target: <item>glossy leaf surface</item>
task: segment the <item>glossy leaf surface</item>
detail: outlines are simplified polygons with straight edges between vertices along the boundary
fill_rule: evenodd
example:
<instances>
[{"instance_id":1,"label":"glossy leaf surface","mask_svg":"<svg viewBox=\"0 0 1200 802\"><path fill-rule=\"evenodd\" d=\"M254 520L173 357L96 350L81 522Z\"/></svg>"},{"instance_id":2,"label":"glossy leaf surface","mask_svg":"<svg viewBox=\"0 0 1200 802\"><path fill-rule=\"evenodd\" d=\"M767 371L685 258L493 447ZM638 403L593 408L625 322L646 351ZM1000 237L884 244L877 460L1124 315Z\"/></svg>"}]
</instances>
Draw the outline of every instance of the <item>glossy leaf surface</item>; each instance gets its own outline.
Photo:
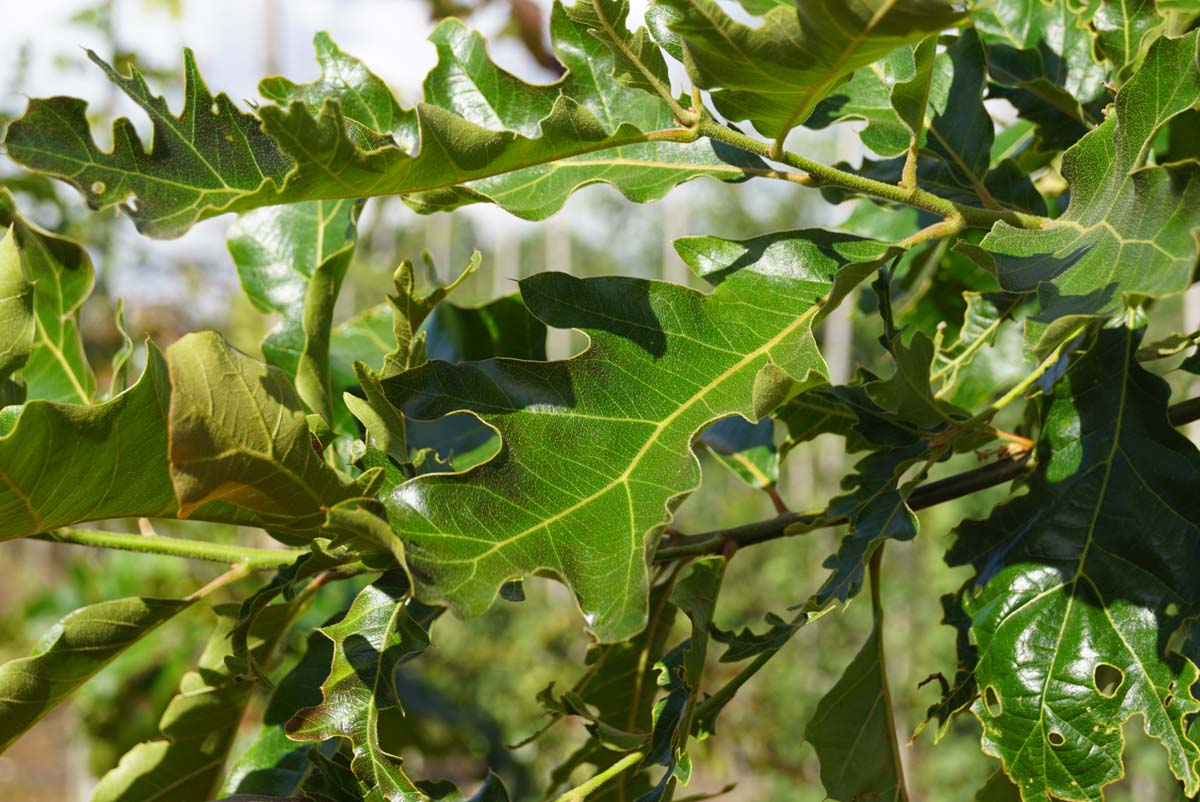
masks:
<instances>
[{"instance_id":1,"label":"glossy leaf surface","mask_svg":"<svg viewBox=\"0 0 1200 802\"><path fill-rule=\"evenodd\" d=\"M1000 758L1026 800L1100 800L1103 787L1122 776L1123 722L1136 713L1143 717L1146 731L1166 748L1171 769L1190 793L1200 786L1196 765L1200 750L1187 734L1188 718L1200 708L1190 689L1200 674L1172 641L1173 632L1198 608L1200 594L1191 567L1200 556L1200 510L1194 490L1200 478L1200 452L1165 422L1166 386L1134 361L1138 337L1121 329L1102 332L1099 342L1066 372L1045 404L1038 470L1026 495L997 508L987 520L963 523L947 561L976 566L975 590L962 597L979 652L974 674L981 696L972 709L983 724L984 750Z\"/></svg>"},{"instance_id":2,"label":"glossy leaf surface","mask_svg":"<svg viewBox=\"0 0 1200 802\"><path fill-rule=\"evenodd\" d=\"M420 798L420 791L402 771L400 758L388 752L381 741L380 714L401 707L393 676L400 663L421 653L429 644L426 627L436 611L425 608L414 614L406 599L410 589L407 578L399 571L385 575L359 593L343 620L321 630L334 645L332 667L322 686L323 702L300 710L286 724L287 736L297 741L321 741L335 737L348 738L355 753L351 769L367 791L366 801L406 802Z\"/></svg>"},{"instance_id":3,"label":"glossy leaf surface","mask_svg":"<svg viewBox=\"0 0 1200 802\"><path fill-rule=\"evenodd\" d=\"M780 139L810 116L817 104L855 70L880 59L898 47L953 26L962 16L953 4L939 0L830 0L776 5L764 14L760 25L753 27L734 20L712 0L658 0L658 4L670 10L670 28L680 37L690 75L699 86L710 90L718 111L730 120L749 120L764 135Z\"/></svg>"}]
</instances>

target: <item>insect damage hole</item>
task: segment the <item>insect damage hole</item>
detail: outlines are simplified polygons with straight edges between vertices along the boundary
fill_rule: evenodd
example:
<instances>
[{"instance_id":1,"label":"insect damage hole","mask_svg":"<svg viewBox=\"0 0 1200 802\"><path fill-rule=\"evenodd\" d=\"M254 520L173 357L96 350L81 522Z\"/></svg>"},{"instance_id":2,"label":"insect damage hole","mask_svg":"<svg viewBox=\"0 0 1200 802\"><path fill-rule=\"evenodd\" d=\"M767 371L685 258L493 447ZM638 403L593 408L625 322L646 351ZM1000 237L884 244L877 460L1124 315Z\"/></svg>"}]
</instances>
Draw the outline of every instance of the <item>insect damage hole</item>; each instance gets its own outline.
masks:
<instances>
[{"instance_id":1,"label":"insect damage hole","mask_svg":"<svg viewBox=\"0 0 1200 802\"><path fill-rule=\"evenodd\" d=\"M994 717L998 717L1002 711L1002 705L999 697L994 687L989 685L984 689L983 698L983 703L989 714Z\"/></svg>"},{"instance_id":2,"label":"insect damage hole","mask_svg":"<svg viewBox=\"0 0 1200 802\"><path fill-rule=\"evenodd\" d=\"M1047 736L1047 741L1054 747L1061 747L1066 743L1065 738L1062 734L1056 731L1050 731Z\"/></svg>"},{"instance_id":3,"label":"insect damage hole","mask_svg":"<svg viewBox=\"0 0 1200 802\"><path fill-rule=\"evenodd\" d=\"M1098 663L1094 669L1093 682L1098 693L1106 698L1113 698L1119 690L1124 679L1122 670L1108 663Z\"/></svg>"}]
</instances>

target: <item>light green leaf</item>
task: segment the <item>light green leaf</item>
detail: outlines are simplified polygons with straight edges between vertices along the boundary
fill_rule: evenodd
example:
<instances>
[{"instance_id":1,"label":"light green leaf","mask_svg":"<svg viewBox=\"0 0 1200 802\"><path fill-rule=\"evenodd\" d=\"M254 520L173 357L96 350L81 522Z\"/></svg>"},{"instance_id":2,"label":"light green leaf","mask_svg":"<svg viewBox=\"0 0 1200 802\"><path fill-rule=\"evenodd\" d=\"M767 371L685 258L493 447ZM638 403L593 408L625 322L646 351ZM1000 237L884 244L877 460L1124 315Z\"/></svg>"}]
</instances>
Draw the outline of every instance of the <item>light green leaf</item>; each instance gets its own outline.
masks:
<instances>
[{"instance_id":1,"label":"light green leaf","mask_svg":"<svg viewBox=\"0 0 1200 802\"><path fill-rule=\"evenodd\" d=\"M1024 172L1011 159L1003 159L992 169L993 122L983 103L986 59L984 50L974 29L967 29L942 52L934 55L930 38L921 47L927 67L926 82L919 81L915 66L908 82L884 82L881 78L873 93L888 98L894 129L904 133L891 139L893 147L877 151L886 156L898 156L908 150L910 138L915 135L919 144L916 179L919 186L944 198L969 205L996 208L1004 207L1044 214L1045 204ZM865 161L859 173L890 184L904 181L905 160L898 158L885 161ZM866 79L859 77L877 72L878 66L862 68L846 86L848 91L864 86ZM863 133L864 143L871 147L867 133L884 125L882 110ZM825 191L830 200L843 200L847 194L839 190ZM923 121L919 115L928 105L928 116Z\"/></svg>"},{"instance_id":2,"label":"light green leaf","mask_svg":"<svg viewBox=\"0 0 1200 802\"><path fill-rule=\"evenodd\" d=\"M575 0L574 4L562 6L570 19L608 47L612 60L612 75L623 84L659 96L670 94L670 81L665 60L658 46L644 27L631 32L628 26L629 0Z\"/></svg>"},{"instance_id":3,"label":"light green leaf","mask_svg":"<svg viewBox=\"0 0 1200 802\"><path fill-rule=\"evenodd\" d=\"M35 320L35 334L32 348L21 372L29 398L84 404L91 403L95 390L95 378L86 357L78 325L78 311L90 293L94 282L94 271L90 258L80 245L54 235L24 220L17 211L12 195L0 187L0 227L11 227L27 280L33 284L32 308Z\"/></svg>"},{"instance_id":4,"label":"light green leaf","mask_svg":"<svg viewBox=\"0 0 1200 802\"><path fill-rule=\"evenodd\" d=\"M356 237L356 221L362 205L346 199L270 207L243 214L230 232L228 244L246 294L258 310L283 316L261 345L267 361L293 378L299 395L309 409L333 421L334 409L329 369L330 331L334 306L353 253Z\"/></svg>"},{"instance_id":5,"label":"light green leaf","mask_svg":"<svg viewBox=\"0 0 1200 802\"><path fill-rule=\"evenodd\" d=\"M657 0L674 14L670 27L681 38L688 71L698 86L710 90L718 111L731 121L749 120L765 136L781 139L794 127L805 122L817 105L854 71L879 60L901 45L909 44L959 23L962 14L952 3L939 0L823 0L774 6L763 15L762 24L754 27L732 20L714 0Z\"/></svg>"},{"instance_id":6,"label":"light green leaf","mask_svg":"<svg viewBox=\"0 0 1200 802\"><path fill-rule=\"evenodd\" d=\"M147 366L140 380L131 388L108 402L90 406L31 400L21 408L14 427L0 438L0 540L21 537L84 521L137 516L156 517L174 515L176 504L167 464L167 408L170 392L166 365L160 352L151 345L148 349Z\"/></svg>"},{"instance_id":7,"label":"light green leaf","mask_svg":"<svg viewBox=\"0 0 1200 802\"><path fill-rule=\"evenodd\" d=\"M224 663L230 653L229 630L236 621L237 605L224 605L215 609L219 623L198 662L196 670L185 674L180 682L178 694L171 700L160 721L161 739L140 743L122 757L118 765L100 779L91 802L206 802L214 798L224 776L224 764L256 685L231 673ZM289 612L288 605L277 605L266 610L257 620L251 640L251 647L258 661L265 662L274 649L287 623Z\"/></svg>"},{"instance_id":8,"label":"light green leaf","mask_svg":"<svg viewBox=\"0 0 1200 802\"><path fill-rule=\"evenodd\" d=\"M1097 54L1112 65L1118 87L1146 53L1151 43L1162 34L1165 20L1156 7L1156 0L1087 0L1084 16L1096 34L1095 46Z\"/></svg>"},{"instance_id":9,"label":"light green leaf","mask_svg":"<svg viewBox=\"0 0 1200 802\"><path fill-rule=\"evenodd\" d=\"M421 653L429 646L427 626L439 612L436 608L426 608L407 602L410 586L403 572L389 572L359 593L342 622L320 629L334 645L332 667L322 686L323 700L319 705L299 710L286 725L288 737L301 741L321 741L338 736L349 740L354 752L352 770L366 791L365 801L409 802L420 798L420 791L402 771L400 758L388 752L382 743L379 722L381 713L402 707L395 687L394 673L401 662Z\"/></svg>"},{"instance_id":10,"label":"light green leaf","mask_svg":"<svg viewBox=\"0 0 1200 802\"><path fill-rule=\"evenodd\" d=\"M1200 451L1166 422L1167 385L1138 366L1135 356L1140 337L1125 329L1101 331L1098 342L1071 366L1044 404L1037 472L1030 481L1028 493L995 509L989 519L962 523L946 561L952 565L972 564L978 573L961 597L979 655L973 672L980 694L972 709L983 725L983 749L1000 759L1028 802L1044 802L1052 798L1100 802L1104 786L1122 777L1123 723L1136 713L1142 716L1146 732L1164 746L1171 769L1190 797L1200 788L1196 765L1200 749L1186 734L1187 724L1200 707L1191 690L1200 675L1192 661L1178 653L1174 634L1200 610L1200 590L1192 567L1200 557Z\"/></svg>"},{"instance_id":11,"label":"light green leaf","mask_svg":"<svg viewBox=\"0 0 1200 802\"><path fill-rule=\"evenodd\" d=\"M608 0L581 0L568 12L557 4L551 14L551 30L556 53L568 73L554 85L527 85L488 61L482 38L454 19L441 23L431 38L438 45L439 63L425 80L426 101L490 130L509 130L534 139L561 110L566 98L578 105L575 140L570 146L580 154L469 182L463 186L407 198L409 204L419 211L446 209L477 201L492 201L523 218L542 219L558 210L572 191L601 180L612 185L631 201L657 200L676 185L701 176L736 182L766 168L764 162L741 151L706 139L690 143L633 141L599 149L585 143L595 126L615 138L632 126L643 132L674 129L680 125L670 107L659 98L621 84L617 77L628 76L628 58L616 57L619 76L614 78L613 33L603 28L599 14L627 33L619 5ZM643 34L631 34L624 44L644 50L652 46Z\"/></svg>"},{"instance_id":12,"label":"light green leaf","mask_svg":"<svg viewBox=\"0 0 1200 802\"><path fill-rule=\"evenodd\" d=\"M903 802L909 799L905 786L884 654L884 613L880 597L877 568L872 573L872 604L874 623L871 635L829 693L823 697L806 728L805 737L814 747L820 761L821 779L829 798L839 800L887 800Z\"/></svg>"},{"instance_id":13,"label":"light green leaf","mask_svg":"<svg viewBox=\"0 0 1200 802\"><path fill-rule=\"evenodd\" d=\"M384 145L389 135L404 148L412 152L416 146L416 119L413 111L402 109L385 82L367 68L361 61L339 49L327 33L321 32L314 37L315 56L322 72L317 80L304 84L297 84L281 76L268 77L259 83L259 93L281 107L296 101L302 103L317 114L327 99L336 99L347 123L347 136L358 145L368 149Z\"/></svg>"},{"instance_id":14,"label":"light green leaf","mask_svg":"<svg viewBox=\"0 0 1200 802\"><path fill-rule=\"evenodd\" d=\"M1005 289L1019 292L1037 290L1041 310L1035 321L1044 325L1066 317L1106 316L1118 312L1128 297L1169 295L1189 286L1198 253L1196 233L1200 228L1200 166L1193 162L1163 166L1146 165L1151 143L1161 126L1178 113L1195 106L1200 95L1200 67L1197 63L1197 31L1181 38L1157 40L1139 71L1128 81L1117 96L1115 114L1066 153L1062 169L1071 186L1071 201L1066 213L1037 230L1019 231L1001 221L983 241L980 262L994 271Z\"/></svg>"},{"instance_id":15,"label":"light green leaf","mask_svg":"<svg viewBox=\"0 0 1200 802\"><path fill-rule=\"evenodd\" d=\"M190 605L191 601L134 597L98 603L75 610L59 621L33 649L31 656L14 660L0 666L0 752L4 751L26 730L46 715L59 703L125 650Z\"/></svg>"},{"instance_id":16,"label":"light green leaf","mask_svg":"<svg viewBox=\"0 0 1200 802\"><path fill-rule=\"evenodd\" d=\"M986 402L998 388L1014 384L1031 369L1021 356L1020 337L1013 326L1003 327L1025 300L1020 294L965 292L966 308L961 327L951 342L940 345L934 358L931 380L938 388L936 397L965 409L972 409Z\"/></svg>"},{"instance_id":17,"label":"light green leaf","mask_svg":"<svg viewBox=\"0 0 1200 802\"><path fill-rule=\"evenodd\" d=\"M582 329L591 337L591 348L573 359L548 363L498 359L455 365L433 362L383 382L390 399L410 417L428 420L466 410L499 432L504 444L496 458L465 473L419 477L397 488L387 499L391 523L407 545L420 599L447 603L463 614L481 614L504 582L535 571L556 574L573 589L589 624L603 642L621 640L641 631L646 621L647 561L672 511L699 483L698 465L691 451L691 438L713 421L735 413L756 421L793 393L826 375L812 333L839 271L861 276L895 254L893 246L843 235L811 231L773 235L744 243L708 238L686 239L677 244L684 259L717 288L708 297L680 286L625 278L578 279L550 272L521 281L523 302L547 325Z\"/></svg>"},{"instance_id":18,"label":"light green leaf","mask_svg":"<svg viewBox=\"0 0 1200 802\"><path fill-rule=\"evenodd\" d=\"M914 82L918 75L914 45L904 45L895 49L885 57L858 69L849 80L841 84L815 107L812 114L805 122L806 128L821 129L835 122L858 120L868 123L859 134L864 145L878 155L891 158L903 156L909 148L912 132L898 114L893 104L893 94L897 86Z\"/></svg>"},{"instance_id":19,"label":"light green leaf","mask_svg":"<svg viewBox=\"0 0 1200 802\"><path fill-rule=\"evenodd\" d=\"M6 381L12 373L24 365L32 350L35 334L35 318L33 312L34 287L25 275L14 233L11 226L0 240L0 382Z\"/></svg>"}]
</instances>

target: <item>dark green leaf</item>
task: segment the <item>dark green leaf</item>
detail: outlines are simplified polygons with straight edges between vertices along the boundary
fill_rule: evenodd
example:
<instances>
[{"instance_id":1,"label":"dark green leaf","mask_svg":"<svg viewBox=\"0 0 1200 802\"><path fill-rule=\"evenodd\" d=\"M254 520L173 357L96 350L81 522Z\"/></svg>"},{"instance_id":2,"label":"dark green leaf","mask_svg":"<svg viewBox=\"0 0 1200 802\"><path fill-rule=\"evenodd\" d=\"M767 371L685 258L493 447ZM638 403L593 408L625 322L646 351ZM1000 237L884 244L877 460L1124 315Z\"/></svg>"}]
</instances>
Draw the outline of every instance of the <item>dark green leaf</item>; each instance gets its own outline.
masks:
<instances>
[{"instance_id":1,"label":"dark green leaf","mask_svg":"<svg viewBox=\"0 0 1200 802\"><path fill-rule=\"evenodd\" d=\"M719 421L705 430L701 436L701 441L718 460L752 487L765 488L773 486L779 479L779 452L775 445L774 421L767 417L754 424L739 417Z\"/></svg>"},{"instance_id":2,"label":"dark green leaf","mask_svg":"<svg viewBox=\"0 0 1200 802\"><path fill-rule=\"evenodd\" d=\"M286 724L287 736L298 741L322 741L335 737L348 738L354 751L353 772L367 790L367 801L407 802L420 792L402 770L400 758L388 752L382 741L378 723L382 712L401 708L393 676L400 663L422 653L429 645L427 627L436 610L415 610L406 599L411 588L402 571L388 573L359 593L342 622L320 629L333 644L332 667L322 686L323 702L300 710Z\"/></svg>"},{"instance_id":3,"label":"dark green leaf","mask_svg":"<svg viewBox=\"0 0 1200 802\"><path fill-rule=\"evenodd\" d=\"M1108 101L1106 89L1107 71L1093 59L1093 35L1082 22L1072 0L1050 0L1044 3L1025 0L995 0L977 5L972 14L976 29L987 47L989 75L997 85L993 87L992 96L1011 100L1023 117L1038 125L1038 137L1041 147L1051 150L1067 148L1103 119L1103 110Z\"/></svg>"},{"instance_id":4,"label":"dark green leaf","mask_svg":"<svg viewBox=\"0 0 1200 802\"><path fill-rule=\"evenodd\" d=\"M691 773L691 761L686 749L705 664L712 618L726 563L724 557L709 557L696 562L690 572L677 583L671 594L671 602L688 616L692 624L691 636L669 652L655 667L660 671L658 684L667 694L655 704L653 715L653 732L641 766L664 765L667 770L656 787L638 798L638 802L657 802L670 799L676 784L687 784Z\"/></svg>"},{"instance_id":5,"label":"dark green leaf","mask_svg":"<svg viewBox=\"0 0 1200 802\"><path fill-rule=\"evenodd\" d=\"M872 602L874 625L871 635L835 685L819 704L805 731L805 737L815 748L821 764L821 780L830 798L841 800L887 800L905 802L908 798L904 780L884 654L884 614L880 597L876 564L872 579Z\"/></svg>"},{"instance_id":6,"label":"dark green leaf","mask_svg":"<svg viewBox=\"0 0 1200 802\"><path fill-rule=\"evenodd\" d=\"M1013 291L1037 290L1041 310L1034 335L1059 318L1115 314L1129 296L1162 296L1183 290L1190 282L1199 251L1194 233L1200 226L1200 167L1195 162L1157 167L1146 165L1151 142L1161 126L1178 113L1194 106L1200 96L1200 67L1197 63L1197 32L1175 39L1160 39L1154 44L1141 69L1126 83L1116 98L1116 113L1065 154L1062 171L1072 187L1068 212L1037 230L1019 231L1001 221L983 241L982 262L998 274L1002 286ZM1065 337L1066 329L1061 325L1052 330Z\"/></svg>"},{"instance_id":7,"label":"dark green leaf","mask_svg":"<svg viewBox=\"0 0 1200 802\"><path fill-rule=\"evenodd\" d=\"M1200 451L1166 423L1167 385L1138 366L1134 357L1139 338L1128 330L1103 331L1097 343L1068 370L1046 403L1036 472L1027 494L996 509L987 520L965 522L947 559L953 565L972 563L977 571L973 586L962 598L979 653L974 675L982 695L972 708L982 724L984 750L1000 758L1027 802L1050 799L1100 800L1104 786L1122 777L1123 723L1135 713L1142 715L1146 731L1166 748L1171 769L1191 796L1200 786L1196 765L1200 750L1186 734L1188 720L1200 707L1191 690L1200 673L1172 644L1172 634L1200 608L1200 591L1191 567L1200 556L1200 507L1195 489L1200 481Z\"/></svg>"},{"instance_id":8,"label":"dark green leaf","mask_svg":"<svg viewBox=\"0 0 1200 802\"><path fill-rule=\"evenodd\" d=\"M304 656L279 682L271 696L263 716L263 725L256 740L232 765L224 782L223 794L254 794L279 797L292 796L300 792L311 770L308 753L312 745L296 742L287 737L284 727L287 721L301 709L319 704L321 700L320 686L327 676L333 656L333 646L329 638L318 632L314 632L308 637ZM331 751L322 746L323 751Z\"/></svg>"}]
</instances>

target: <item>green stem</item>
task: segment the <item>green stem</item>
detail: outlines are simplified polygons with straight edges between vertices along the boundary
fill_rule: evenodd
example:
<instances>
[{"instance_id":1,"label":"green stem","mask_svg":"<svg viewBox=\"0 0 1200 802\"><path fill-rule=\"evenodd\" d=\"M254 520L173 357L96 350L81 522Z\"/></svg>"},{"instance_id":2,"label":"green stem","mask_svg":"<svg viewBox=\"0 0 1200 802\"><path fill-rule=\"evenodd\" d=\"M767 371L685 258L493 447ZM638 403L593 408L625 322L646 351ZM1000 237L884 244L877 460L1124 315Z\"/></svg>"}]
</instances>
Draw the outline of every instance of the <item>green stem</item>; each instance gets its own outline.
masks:
<instances>
[{"instance_id":1,"label":"green stem","mask_svg":"<svg viewBox=\"0 0 1200 802\"><path fill-rule=\"evenodd\" d=\"M643 752L637 751L628 754L614 764L582 784L571 789L556 798L552 802L582 802L593 792L624 771L640 762L644 756Z\"/></svg>"},{"instance_id":2,"label":"green stem","mask_svg":"<svg viewBox=\"0 0 1200 802\"><path fill-rule=\"evenodd\" d=\"M770 145L708 119L698 122L695 129L699 134L766 158L781 162L805 171L814 185L821 186L834 186L931 212L949 220L959 219L964 227L989 228L997 221L1003 221L1020 228L1031 229L1041 228L1048 220L1042 217L1008 210L983 209L955 203L915 187L903 187L878 181L841 170L786 151L773 152Z\"/></svg>"},{"instance_id":3,"label":"green stem","mask_svg":"<svg viewBox=\"0 0 1200 802\"><path fill-rule=\"evenodd\" d=\"M152 535L146 535L66 528L41 533L32 537L41 540L87 546L193 559L235 565L244 565L247 572L272 570L288 565L304 552L296 550L278 550L244 547Z\"/></svg>"}]
</instances>

